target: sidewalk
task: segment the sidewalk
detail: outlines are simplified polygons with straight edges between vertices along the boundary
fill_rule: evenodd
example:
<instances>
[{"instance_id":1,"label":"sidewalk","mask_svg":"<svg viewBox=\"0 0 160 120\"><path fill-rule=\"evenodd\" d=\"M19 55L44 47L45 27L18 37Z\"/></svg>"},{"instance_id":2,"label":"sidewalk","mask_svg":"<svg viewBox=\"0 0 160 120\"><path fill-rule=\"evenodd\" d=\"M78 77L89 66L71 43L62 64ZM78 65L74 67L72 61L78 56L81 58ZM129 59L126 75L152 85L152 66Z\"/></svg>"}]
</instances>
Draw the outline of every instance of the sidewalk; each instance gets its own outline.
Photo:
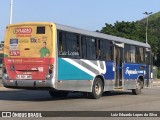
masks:
<instances>
[{"instance_id":1,"label":"sidewalk","mask_svg":"<svg viewBox=\"0 0 160 120\"><path fill-rule=\"evenodd\" d=\"M5 91L14 90L10 88L6 88L2 86L4 85L0 84L0 93L1 91Z\"/></svg>"},{"instance_id":2,"label":"sidewalk","mask_svg":"<svg viewBox=\"0 0 160 120\"><path fill-rule=\"evenodd\" d=\"M0 81L0 91L6 89L8 88L3 87L1 80Z\"/></svg>"},{"instance_id":3,"label":"sidewalk","mask_svg":"<svg viewBox=\"0 0 160 120\"><path fill-rule=\"evenodd\" d=\"M3 85L2 84L2 79L0 79L0 89Z\"/></svg>"},{"instance_id":4,"label":"sidewalk","mask_svg":"<svg viewBox=\"0 0 160 120\"><path fill-rule=\"evenodd\" d=\"M1 78L0 80L0 91L3 90L7 90L8 88L3 87Z\"/></svg>"},{"instance_id":5,"label":"sidewalk","mask_svg":"<svg viewBox=\"0 0 160 120\"><path fill-rule=\"evenodd\" d=\"M153 80L153 86L160 86L160 79L156 79L158 80Z\"/></svg>"}]
</instances>

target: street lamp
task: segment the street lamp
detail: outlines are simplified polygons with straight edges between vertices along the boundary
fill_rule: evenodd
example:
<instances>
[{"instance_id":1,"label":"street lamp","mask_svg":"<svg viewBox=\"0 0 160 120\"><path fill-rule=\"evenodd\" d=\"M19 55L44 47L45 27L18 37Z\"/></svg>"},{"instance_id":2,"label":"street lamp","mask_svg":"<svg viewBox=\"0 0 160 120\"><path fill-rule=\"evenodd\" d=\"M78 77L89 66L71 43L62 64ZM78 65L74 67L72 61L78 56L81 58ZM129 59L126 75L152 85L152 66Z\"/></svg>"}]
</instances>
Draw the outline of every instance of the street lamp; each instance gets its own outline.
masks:
<instances>
[{"instance_id":1,"label":"street lamp","mask_svg":"<svg viewBox=\"0 0 160 120\"><path fill-rule=\"evenodd\" d=\"M10 24L12 24L12 16L13 12L12 14L13 4L13 0L10 0Z\"/></svg>"},{"instance_id":2,"label":"street lamp","mask_svg":"<svg viewBox=\"0 0 160 120\"><path fill-rule=\"evenodd\" d=\"M147 19L146 28L146 45L148 42L148 19L149 15L153 14L151 13L153 12L147 13L149 12L144 12L143 14L147 15Z\"/></svg>"}]
</instances>

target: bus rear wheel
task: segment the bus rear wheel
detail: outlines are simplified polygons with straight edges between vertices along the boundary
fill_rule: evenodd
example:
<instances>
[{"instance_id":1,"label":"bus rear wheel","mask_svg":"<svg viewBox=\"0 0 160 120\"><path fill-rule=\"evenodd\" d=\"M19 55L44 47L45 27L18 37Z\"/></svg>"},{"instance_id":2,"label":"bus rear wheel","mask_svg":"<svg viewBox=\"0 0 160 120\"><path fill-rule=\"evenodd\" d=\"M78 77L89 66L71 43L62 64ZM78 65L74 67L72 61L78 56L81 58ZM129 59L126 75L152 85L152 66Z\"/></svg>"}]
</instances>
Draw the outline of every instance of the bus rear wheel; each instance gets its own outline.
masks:
<instances>
[{"instance_id":1,"label":"bus rear wheel","mask_svg":"<svg viewBox=\"0 0 160 120\"><path fill-rule=\"evenodd\" d=\"M64 91L54 91L50 90L49 93L52 97L60 98L64 98L68 96L68 92Z\"/></svg>"},{"instance_id":2,"label":"bus rear wheel","mask_svg":"<svg viewBox=\"0 0 160 120\"><path fill-rule=\"evenodd\" d=\"M102 95L103 91L103 83L101 79L100 78L96 78L93 84L92 91L93 92L89 93L89 98L95 99L99 99Z\"/></svg>"},{"instance_id":3,"label":"bus rear wheel","mask_svg":"<svg viewBox=\"0 0 160 120\"><path fill-rule=\"evenodd\" d=\"M136 89L132 89L132 94L135 95L139 95L141 93L142 85L142 81L139 79L136 84Z\"/></svg>"}]
</instances>

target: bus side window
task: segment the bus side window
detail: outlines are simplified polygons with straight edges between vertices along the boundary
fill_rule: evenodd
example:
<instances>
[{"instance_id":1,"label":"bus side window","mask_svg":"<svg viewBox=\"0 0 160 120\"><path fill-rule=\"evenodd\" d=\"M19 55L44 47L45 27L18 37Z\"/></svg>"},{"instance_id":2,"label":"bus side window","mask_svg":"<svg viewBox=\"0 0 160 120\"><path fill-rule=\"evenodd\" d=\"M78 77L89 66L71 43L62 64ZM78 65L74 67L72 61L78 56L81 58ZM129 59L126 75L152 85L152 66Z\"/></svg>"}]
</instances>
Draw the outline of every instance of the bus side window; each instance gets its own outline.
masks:
<instances>
[{"instance_id":1,"label":"bus side window","mask_svg":"<svg viewBox=\"0 0 160 120\"><path fill-rule=\"evenodd\" d=\"M62 52L62 35L63 34L59 33L59 43L58 48L59 46L59 52Z\"/></svg>"},{"instance_id":2,"label":"bus side window","mask_svg":"<svg viewBox=\"0 0 160 120\"><path fill-rule=\"evenodd\" d=\"M145 48L141 47L140 46L139 51L140 63L144 63L144 55L145 51L144 53L144 49Z\"/></svg>"},{"instance_id":3,"label":"bus side window","mask_svg":"<svg viewBox=\"0 0 160 120\"><path fill-rule=\"evenodd\" d=\"M99 41L100 53L100 59L103 60L113 60L113 46L111 41L105 40L101 40Z\"/></svg>"},{"instance_id":4,"label":"bus side window","mask_svg":"<svg viewBox=\"0 0 160 120\"><path fill-rule=\"evenodd\" d=\"M136 59L136 63L140 63L140 56L139 51L139 47L136 47L136 56L135 54Z\"/></svg>"},{"instance_id":5,"label":"bus side window","mask_svg":"<svg viewBox=\"0 0 160 120\"><path fill-rule=\"evenodd\" d=\"M63 52L66 52L66 36L64 32L59 32L59 55L62 56L64 55Z\"/></svg>"},{"instance_id":6,"label":"bus side window","mask_svg":"<svg viewBox=\"0 0 160 120\"><path fill-rule=\"evenodd\" d=\"M81 53L80 52L80 36L78 34L76 37L77 41L76 50L77 54L76 58L80 58Z\"/></svg>"},{"instance_id":7,"label":"bus side window","mask_svg":"<svg viewBox=\"0 0 160 120\"><path fill-rule=\"evenodd\" d=\"M86 37L86 45L87 55L87 59L94 60L96 59L96 49L97 51L96 43L96 39L90 37Z\"/></svg>"},{"instance_id":8,"label":"bus side window","mask_svg":"<svg viewBox=\"0 0 160 120\"><path fill-rule=\"evenodd\" d=\"M97 44L96 39L92 38L90 39L91 41L91 49L90 47L91 51L91 56L90 54L91 59L95 59L94 60L96 59L96 55L97 51L96 53L97 49L96 44Z\"/></svg>"},{"instance_id":9,"label":"bus side window","mask_svg":"<svg viewBox=\"0 0 160 120\"><path fill-rule=\"evenodd\" d=\"M131 62L131 58L130 49L130 45L126 44L125 47L125 62Z\"/></svg>"},{"instance_id":10,"label":"bus side window","mask_svg":"<svg viewBox=\"0 0 160 120\"><path fill-rule=\"evenodd\" d=\"M103 40L99 40L98 42L99 42L98 46L99 44L99 59L102 60L103 60L104 56L104 49L103 44Z\"/></svg>"},{"instance_id":11,"label":"bus side window","mask_svg":"<svg viewBox=\"0 0 160 120\"><path fill-rule=\"evenodd\" d=\"M71 33L67 33L66 35L67 49L67 53L69 58L80 58L80 51L79 36L77 34Z\"/></svg>"},{"instance_id":12,"label":"bus side window","mask_svg":"<svg viewBox=\"0 0 160 120\"><path fill-rule=\"evenodd\" d=\"M136 58L135 60L136 55L136 53L135 55L136 50L135 46L130 46L131 58L131 62L134 63L136 62Z\"/></svg>"},{"instance_id":13,"label":"bus side window","mask_svg":"<svg viewBox=\"0 0 160 120\"><path fill-rule=\"evenodd\" d=\"M83 59L87 58L87 53L86 49L87 51L86 46L86 40L84 36L82 36L81 39L82 52L82 58L85 58Z\"/></svg>"},{"instance_id":14,"label":"bus side window","mask_svg":"<svg viewBox=\"0 0 160 120\"><path fill-rule=\"evenodd\" d=\"M101 56L102 54L101 49L100 45L101 47L101 41L99 40L97 40L98 44L98 49L97 53L98 51L98 56L99 60L101 60Z\"/></svg>"},{"instance_id":15,"label":"bus side window","mask_svg":"<svg viewBox=\"0 0 160 120\"><path fill-rule=\"evenodd\" d=\"M107 45L106 43L106 50L107 48L106 53L106 60L112 60L112 44L114 44L110 41L106 41Z\"/></svg>"}]
</instances>

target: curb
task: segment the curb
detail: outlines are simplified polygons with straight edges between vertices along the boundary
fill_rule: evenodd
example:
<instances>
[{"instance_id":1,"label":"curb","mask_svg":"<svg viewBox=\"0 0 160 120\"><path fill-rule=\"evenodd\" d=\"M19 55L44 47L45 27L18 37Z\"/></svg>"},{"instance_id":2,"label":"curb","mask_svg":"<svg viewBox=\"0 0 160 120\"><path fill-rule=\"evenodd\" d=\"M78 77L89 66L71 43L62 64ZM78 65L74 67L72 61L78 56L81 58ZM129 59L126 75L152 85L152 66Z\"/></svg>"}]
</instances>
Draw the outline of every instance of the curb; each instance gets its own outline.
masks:
<instances>
[{"instance_id":1,"label":"curb","mask_svg":"<svg viewBox=\"0 0 160 120\"><path fill-rule=\"evenodd\" d=\"M11 90L11 89L4 87L1 83L0 86L0 91L5 90Z\"/></svg>"},{"instance_id":2,"label":"curb","mask_svg":"<svg viewBox=\"0 0 160 120\"><path fill-rule=\"evenodd\" d=\"M157 81L153 81L153 86L160 86L160 81L159 80Z\"/></svg>"},{"instance_id":3,"label":"curb","mask_svg":"<svg viewBox=\"0 0 160 120\"><path fill-rule=\"evenodd\" d=\"M0 86L0 90L1 90L8 89L2 86Z\"/></svg>"},{"instance_id":4,"label":"curb","mask_svg":"<svg viewBox=\"0 0 160 120\"><path fill-rule=\"evenodd\" d=\"M6 88L2 86L0 86L0 92L3 91L14 90L12 89Z\"/></svg>"},{"instance_id":5,"label":"curb","mask_svg":"<svg viewBox=\"0 0 160 120\"><path fill-rule=\"evenodd\" d=\"M156 83L154 84L159 83L160 83L160 81L155 81L152 83Z\"/></svg>"}]
</instances>

